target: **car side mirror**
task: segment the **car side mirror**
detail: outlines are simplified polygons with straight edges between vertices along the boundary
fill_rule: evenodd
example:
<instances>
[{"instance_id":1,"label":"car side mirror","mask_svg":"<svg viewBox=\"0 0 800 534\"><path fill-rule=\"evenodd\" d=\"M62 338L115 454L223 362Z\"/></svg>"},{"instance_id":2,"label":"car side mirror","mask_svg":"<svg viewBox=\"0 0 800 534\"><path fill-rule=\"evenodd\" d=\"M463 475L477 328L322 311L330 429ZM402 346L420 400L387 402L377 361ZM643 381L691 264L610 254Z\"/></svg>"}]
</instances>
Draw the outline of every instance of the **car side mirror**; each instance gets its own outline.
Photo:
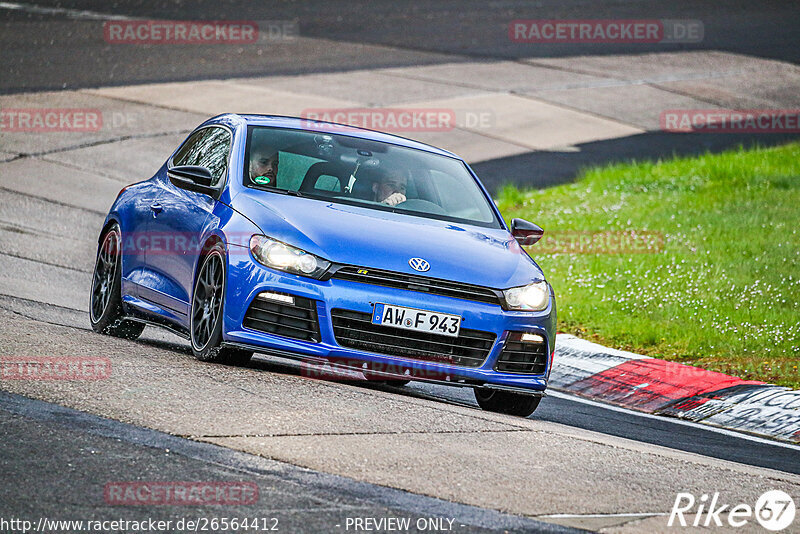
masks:
<instances>
[{"instance_id":1,"label":"car side mirror","mask_svg":"<svg viewBox=\"0 0 800 534\"><path fill-rule=\"evenodd\" d=\"M211 185L213 182L213 177L211 173L207 168L200 166L183 165L170 168L167 172L168 177L171 183L177 187L186 190L197 192L208 195L215 199L219 189Z\"/></svg>"},{"instance_id":2,"label":"car side mirror","mask_svg":"<svg viewBox=\"0 0 800 534\"><path fill-rule=\"evenodd\" d=\"M541 239L544 233L543 229L537 225L523 219L515 218L511 222L511 232L513 237L518 241L520 245L533 245Z\"/></svg>"}]
</instances>

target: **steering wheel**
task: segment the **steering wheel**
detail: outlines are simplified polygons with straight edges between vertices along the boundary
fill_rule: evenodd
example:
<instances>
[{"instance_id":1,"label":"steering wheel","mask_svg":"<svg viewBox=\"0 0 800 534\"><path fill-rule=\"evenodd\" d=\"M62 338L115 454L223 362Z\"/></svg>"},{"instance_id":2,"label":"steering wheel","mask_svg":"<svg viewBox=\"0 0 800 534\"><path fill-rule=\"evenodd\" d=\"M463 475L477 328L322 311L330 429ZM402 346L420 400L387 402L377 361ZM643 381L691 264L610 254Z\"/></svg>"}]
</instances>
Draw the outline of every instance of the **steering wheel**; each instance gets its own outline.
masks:
<instances>
[{"instance_id":1,"label":"steering wheel","mask_svg":"<svg viewBox=\"0 0 800 534\"><path fill-rule=\"evenodd\" d=\"M436 203L421 199L409 199L396 205L395 207L411 211L416 211L441 215L447 215L447 212L440 206Z\"/></svg>"}]
</instances>

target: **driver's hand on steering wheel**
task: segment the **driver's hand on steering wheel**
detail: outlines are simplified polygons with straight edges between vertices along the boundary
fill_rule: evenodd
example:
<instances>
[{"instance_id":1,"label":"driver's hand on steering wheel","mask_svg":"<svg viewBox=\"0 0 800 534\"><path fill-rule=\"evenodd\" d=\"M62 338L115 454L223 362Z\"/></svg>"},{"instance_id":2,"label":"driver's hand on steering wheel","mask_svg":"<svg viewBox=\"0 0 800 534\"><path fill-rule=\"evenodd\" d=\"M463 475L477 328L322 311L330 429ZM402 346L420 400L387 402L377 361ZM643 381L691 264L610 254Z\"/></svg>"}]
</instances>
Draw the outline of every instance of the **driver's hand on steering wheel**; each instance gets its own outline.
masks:
<instances>
[{"instance_id":1,"label":"driver's hand on steering wheel","mask_svg":"<svg viewBox=\"0 0 800 534\"><path fill-rule=\"evenodd\" d=\"M382 203L391 206L395 206L400 203L404 202L407 200L405 195L399 192L395 192L383 200Z\"/></svg>"}]
</instances>

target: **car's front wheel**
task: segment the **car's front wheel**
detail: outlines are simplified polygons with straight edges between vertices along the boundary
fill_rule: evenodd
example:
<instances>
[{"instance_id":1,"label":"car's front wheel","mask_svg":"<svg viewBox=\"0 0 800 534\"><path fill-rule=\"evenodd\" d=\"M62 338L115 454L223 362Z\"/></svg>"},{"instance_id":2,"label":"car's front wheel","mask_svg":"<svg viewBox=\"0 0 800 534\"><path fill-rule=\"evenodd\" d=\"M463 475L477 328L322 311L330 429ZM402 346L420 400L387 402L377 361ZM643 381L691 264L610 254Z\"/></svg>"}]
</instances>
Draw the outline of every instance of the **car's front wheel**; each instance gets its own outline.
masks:
<instances>
[{"instance_id":1,"label":"car's front wheel","mask_svg":"<svg viewBox=\"0 0 800 534\"><path fill-rule=\"evenodd\" d=\"M193 291L190 324L191 343L194 356L199 360L237 365L243 365L250 361L253 353L246 350L222 346L222 329L225 292L226 284L224 251L221 245L216 245L201 261L201 266L198 272Z\"/></svg>"},{"instance_id":2,"label":"car's front wheel","mask_svg":"<svg viewBox=\"0 0 800 534\"><path fill-rule=\"evenodd\" d=\"M90 299L90 320L93 330L98 333L131 339L137 339L145 327L144 323L125 319L122 307L121 292L121 234L119 226L114 224L103 234L97 257L93 275Z\"/></svg>"},{"instance_id":3,"label":"car's front wheel","mask_svg":"<svg viewBox=\"0 0 800 534\"><path fill-rule=\"evenodd\" d=\"M527 417L533 414L540 403L541 397L505 391L482 388L475 388L474 393L476 400L481 408L488 411L523 417Z\"/></svg>"}]
</instances>

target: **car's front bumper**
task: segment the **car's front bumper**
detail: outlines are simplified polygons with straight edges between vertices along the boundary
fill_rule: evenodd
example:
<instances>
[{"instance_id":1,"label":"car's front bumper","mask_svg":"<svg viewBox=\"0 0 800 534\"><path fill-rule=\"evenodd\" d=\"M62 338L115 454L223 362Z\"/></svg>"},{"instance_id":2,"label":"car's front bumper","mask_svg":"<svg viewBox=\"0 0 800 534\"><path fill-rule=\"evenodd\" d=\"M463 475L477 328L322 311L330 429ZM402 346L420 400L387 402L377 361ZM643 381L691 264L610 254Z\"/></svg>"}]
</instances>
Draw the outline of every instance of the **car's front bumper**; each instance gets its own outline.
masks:
<instances>
[{"instance_id":1,"label":"car's front bumper","mask_svg":"<svg viewBox=\"0 0 800 534\"><path fill-rule=\"evenodd\" d=\"M449 383L455 385L490 386L533 393L544 391L550 371L555 338L555 304L553 298L547 309L541 312L507 312L497 305L337 279L321 281L271 270L256 263L244 250L230 255L223 336L226 343L287 356L319 362L333 361L336 365L350 369L361 368L365 363L374 376L399 373L414 379ZM462 328L493 333L497 336L485 360L478 366L470 367L383 354L341 346L335 338L331 312L337 309L371 314L376 302L459 315L463 317ZM305 341L267 333L244 327L245 313L255 297L265 290L315 300L319 329L319 342ZM547 348L547 360L544 372L536 374L521 374L496 371L495 366L511 332L535 333L544 337Z\"/></svg>"}]
</instances>

